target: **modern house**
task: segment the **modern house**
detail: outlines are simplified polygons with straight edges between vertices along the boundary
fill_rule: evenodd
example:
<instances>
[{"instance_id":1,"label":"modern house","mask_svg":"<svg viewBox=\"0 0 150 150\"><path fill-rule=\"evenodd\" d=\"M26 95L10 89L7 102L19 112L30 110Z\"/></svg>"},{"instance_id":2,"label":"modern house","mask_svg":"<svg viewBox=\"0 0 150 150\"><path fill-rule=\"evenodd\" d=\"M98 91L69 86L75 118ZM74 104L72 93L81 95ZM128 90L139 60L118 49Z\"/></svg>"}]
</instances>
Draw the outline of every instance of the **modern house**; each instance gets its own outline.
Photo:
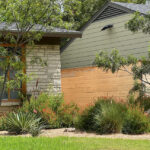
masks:
<instances>
[{"instance_id":1,"label":"modern house","mask_svg":"<svg viewBox=\"0 0 150 150\"><path fill-rule=\"evenodd\" d=\"M28 74L33 74L33 80L32 80L22 87L27 93L32 93L36 87L36 83L38 82L38 89L41 91L45 91L49 88L49 84L53 86L53 91L58 93L61 92L61 72L60 51L60 42L61 38L65 37L74 38L80 37L82 36L81 32L63 29L56 28L49 30L45 30L44 33L43 37L34 47L30 47L25 45L23 48L24 49L26 54L25 57L26 65L25 72ZM14 107L11 106L16 106L20 104L20 99L19 99L17 91L14 91L10 89L6 90L3 96L2 103L0 108L0 112L3 112L9 110ZM14 24L7 26L7 29L5 23L1 23L0 26L0 32L12 32L15 34L17 31L16 25ZM35 64L33 66L30 62L32 56L39 56L47 62L47 66L42 66L39 64ZM4 43L2 42L1 41L0 46L9 47L10 50L13 50L13 46L8 43ZM14 75L13 74L12 71L9 71L8 80L12 78L10 77ZM2 69L0 67L0 75L3 75ZM0 61L4 60L2 59L4 58L0 57ZM31 50L30 54L27 52Z\"/></svg>"},{"instance_id":2,"label":"modern house","mask_svg":"<svg viewBox=\"0 0 150 150\"><path fill-rule=\"evenodd\" d=\"M132 55L137 56L143 56L147 55L149 47L150 36L142 33L143 32L133 33L125 28L125 25L133 15L134 12L139 11L142 15L147 14L150 10L150 5L148 0L145 4L138 4L115 2L109 2L102 7L81 29L80 31L83 32L83 37L80 39L73 39L69 41L65 47L61 49L62 75L62 89L66 101L72 101L77 103L82 107L84 107L90 103L98 97L105 96L114 97L120 100L120 99L125 100L133 84L133 80L131 76L127 73L123 72L119 72L115 74L108 72L104 72L93 65L97 53L98 53L102 50L108 51L112 51L114 48L119 50L119 51L122 56Z\"/></svg>"}]
</instances>

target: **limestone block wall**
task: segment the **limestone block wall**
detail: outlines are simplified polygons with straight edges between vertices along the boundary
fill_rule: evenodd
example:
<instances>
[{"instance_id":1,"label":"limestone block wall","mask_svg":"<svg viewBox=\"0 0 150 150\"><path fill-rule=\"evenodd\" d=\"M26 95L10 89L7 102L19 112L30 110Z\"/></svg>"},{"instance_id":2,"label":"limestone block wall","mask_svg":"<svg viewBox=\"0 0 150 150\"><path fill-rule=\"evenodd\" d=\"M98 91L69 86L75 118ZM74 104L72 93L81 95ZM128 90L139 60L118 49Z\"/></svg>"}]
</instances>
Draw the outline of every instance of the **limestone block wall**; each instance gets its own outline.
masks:
<instances>
[{"instance_id":1,"label":"limestone block wall","mask_svg":"<svg viewBox=\"0 0 150 150\"><path fill-rule=\"evenodd\" d=\"M61 72L60 53L60 46L58 45L37 45L33 47L27 47L26 50L26 71L27 75L31 76L32 80L29 80L26 84L27 93L32 94L34 93L35 94L37 90L36 85L38 81L38 91L42 91L45 92L50 91L56 93L61 92ZM33 58L33 56L37 56L47 63L46 67L44 64L44 66L39 63L36 63L32 64L31 61Z\"/></svg>"}]
</instances>

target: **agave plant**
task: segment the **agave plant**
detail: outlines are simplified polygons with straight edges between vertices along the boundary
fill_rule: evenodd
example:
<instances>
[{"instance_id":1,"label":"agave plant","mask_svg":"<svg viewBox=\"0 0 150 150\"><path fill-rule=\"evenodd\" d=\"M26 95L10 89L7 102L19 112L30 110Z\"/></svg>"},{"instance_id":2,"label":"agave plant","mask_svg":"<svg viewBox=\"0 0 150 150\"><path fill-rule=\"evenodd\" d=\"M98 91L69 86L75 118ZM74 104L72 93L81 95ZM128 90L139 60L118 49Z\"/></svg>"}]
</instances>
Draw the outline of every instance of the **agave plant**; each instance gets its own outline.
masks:
<instances>
[{"instance_id":1,"label":"agave plant","mask_svg":"<svg viewBox=\"0 0 150 150\"><path fill-rule=\"evenodd\" d=\"M8 114L5 119L5 125L6 129L8 132L12 132L16 134L19 134L30 133L34 136L38 135L42 128L43 129L44 127L41 122L41 118L37 117L35 114L27 112L19 111L17 112L13 112Z\"/></svg>"},{"instance_id":2,"label":"agave plant","mask_svg":"<svg viewBox=\"0 0 150 150\"><path fill-rule=\"evenodd\" d=\"M3 117L0 117L0 131L4 131L5 129L5 124L4 126L5 119L4 115Z\"/></svg>"}]
</instances>

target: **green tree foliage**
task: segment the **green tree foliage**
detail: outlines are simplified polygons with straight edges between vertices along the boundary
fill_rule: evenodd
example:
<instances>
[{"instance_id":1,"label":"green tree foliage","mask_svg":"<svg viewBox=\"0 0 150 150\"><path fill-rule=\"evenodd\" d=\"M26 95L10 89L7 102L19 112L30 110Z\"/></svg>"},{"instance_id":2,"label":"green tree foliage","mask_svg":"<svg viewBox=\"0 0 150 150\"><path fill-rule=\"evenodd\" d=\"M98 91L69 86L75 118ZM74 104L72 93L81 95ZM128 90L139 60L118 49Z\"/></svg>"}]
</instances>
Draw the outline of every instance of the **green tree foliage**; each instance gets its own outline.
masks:
<instances>
[{"instance_id":1,"label":"green tree foliage","mask_svg":"<svg viewBox=\"0 0 150 150\"><path fill-rule=\"evenodd\" d=\"M73 23L72 29L78 29L82 27L91 17L91 16L101 8L106 1L107 3L107 0L71 0L73 1L67 0L63 0L63 4L62 2L63 7L63 11L65 12L63 17L65 21L69 21L73 22Z\"/></svg>"},{"instance_id":2,"label":"green tree foliage","mask_svg":"<svg viewBox=\"0 0 150 150\"><path fill-rule=\"evenodd\" d=\"M137 12L133 15L135 16L130 20L129 21L126 25L126 29L127 28L133 32L136 32L141 31L146 34L150 34L150 25L149 27L150 21L150 14L144 15L145 16L141 15L139 14L141 13Z\"/></svg>"},{"instance_id":3,"label":"green tree foliage","mask_svg":"<svg viewBox=\"0 0 150 150\"><path fill-rule=\"evenodd\" d=\"M63 16L63 20L69 22L73 23L72 24L71 29L77 29L80 25L81 24L79 18L79 17L81 14L82 6L82 2L79 0L71 0L73 1L68 0L64 0L62 5L63 13L64 11Z\"/></svg>"}]
</instances>

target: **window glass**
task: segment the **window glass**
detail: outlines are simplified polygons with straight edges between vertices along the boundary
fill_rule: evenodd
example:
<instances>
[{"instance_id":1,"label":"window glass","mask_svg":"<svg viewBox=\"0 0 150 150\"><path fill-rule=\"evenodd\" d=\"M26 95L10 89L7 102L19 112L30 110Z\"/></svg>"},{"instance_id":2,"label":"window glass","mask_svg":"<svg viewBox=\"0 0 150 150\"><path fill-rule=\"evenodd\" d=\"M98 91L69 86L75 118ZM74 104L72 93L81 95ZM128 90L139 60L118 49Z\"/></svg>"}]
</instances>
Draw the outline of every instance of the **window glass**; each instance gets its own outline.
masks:
<instances>
[{"instance_id":1,"label":"window glass","mask_svg":"<svg viewBox=\"0 0 150 150\"><path fill-rule=\"evenodd\" d=\"M2 100L7 100L8 98L8 90L5 88L2 98ZM0 95L2 91L2 85L0 85Z\"/></svg>"},{"instance_id":2,"label":"window glass","mask_svg":"<svg viewBox=\"0 0 150 150\"><path fill-rule=\"evenodd\" d=\"M2 97L3 101L4 99L8 99L8 92L6 88L5 89ZM4 74L4 73L2 68L0 66L0 77L5 75ZM2 88L2 82L0 82L0 94L1 96ZM0 63L2 63L2 61L6 58L0 58Z\"/></svg>"},{"instance_id":3,"label":"window glass","mask_svg":"<svg viewBox=\"0 0 150 150\"><path fill-rule=\"evenodd\" d=\"M5 58L0 58L0 76L3 76L3 69L1 68L1 64L4 59Z\"/></svg>"},{"instance_id":4,"label":"window glass","mask_svg":"<svg viewBox=\"0 0 150 150\"><path fill-rule=\"evenodd\" d=\"M16 90L11 90L10 93L10 99L19 99L19 92Z\"/></svg>"},{"instance_id":5,"label":"window glass","mask_svg":"<svg viewBox=\"0 0 150 150\"><path fill-rule=\"evenodd\" d=\"M16 89L11 89L10 92L10 99L18 99L19 97L18 90L17 89L15 90ZM14 79L16 71L14 70L10 70L9 77L10 75L10 80ZM21 89L21 85L20 83L20 87Z\"/></svg>"},{"instance_id":6,"label":"window glass","mask_svg":"<svg viewBox=\"0 0 150 150\"><path fill-rule=\"evenodd\" d=\"M10 99L19 99L19 93L17 89L16 90L14 86L14 89L10 89ZM15 78L15 75L17 71L13 68L11 68L9 72L9 79L12 80ZM16 60L19 61L20 61L20 59L17 55L16 57ZM20 85L19 90L21 87L21 82ZM14 59L14 61L15 61L15 60ZM17 86L17 88L18 88L18 87Z\"/></svg>"}]
</instances>

